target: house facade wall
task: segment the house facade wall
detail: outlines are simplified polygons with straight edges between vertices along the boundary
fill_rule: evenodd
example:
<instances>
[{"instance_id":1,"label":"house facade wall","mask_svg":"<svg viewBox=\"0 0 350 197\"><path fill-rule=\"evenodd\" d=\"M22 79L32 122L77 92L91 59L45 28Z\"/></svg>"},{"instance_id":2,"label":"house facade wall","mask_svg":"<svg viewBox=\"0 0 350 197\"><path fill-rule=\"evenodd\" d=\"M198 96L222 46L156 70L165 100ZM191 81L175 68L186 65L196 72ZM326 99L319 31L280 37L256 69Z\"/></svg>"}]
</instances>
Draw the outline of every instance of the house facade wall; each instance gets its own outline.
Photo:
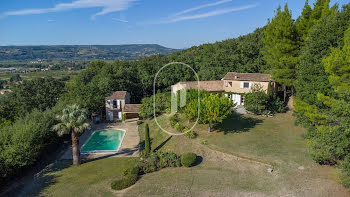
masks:
<instances>
[{"instance_id":1,"label":"house facade wall","mask_svg":"<svg viewBox=\"0 0 350 197\"><path fill-rule=\"evenodd\" d=\"M120 120L122 119L122 115L123 109L125 105L126 104L130 104L130 94L128 93L126 93L126 95L124 99L112 99L106 99L105 105L106 109L106 119L111 121L114 120ZM120 104L120 107L118 108L117 109L118 101L119 100ZM117 105L113 106L113 101L115 101ZM111 119L111 116L113 116L113 119Z\"/></svg>"},{"instance_id":2,"label":"house facade wall","mask_svg":"<svg viewBox=\"0 0 350 197\"><path fill-rule=\"evenodd\" d=\"M246 81L242 81L228 80L224 80L224 91L226 92L243 93L249 93L254 84L260 84L265 92L267 92L269 82L262 82ZM244 87L244 83L248 83L249 85L249 87L247 88Z\"/></svg>"}]
</instances>

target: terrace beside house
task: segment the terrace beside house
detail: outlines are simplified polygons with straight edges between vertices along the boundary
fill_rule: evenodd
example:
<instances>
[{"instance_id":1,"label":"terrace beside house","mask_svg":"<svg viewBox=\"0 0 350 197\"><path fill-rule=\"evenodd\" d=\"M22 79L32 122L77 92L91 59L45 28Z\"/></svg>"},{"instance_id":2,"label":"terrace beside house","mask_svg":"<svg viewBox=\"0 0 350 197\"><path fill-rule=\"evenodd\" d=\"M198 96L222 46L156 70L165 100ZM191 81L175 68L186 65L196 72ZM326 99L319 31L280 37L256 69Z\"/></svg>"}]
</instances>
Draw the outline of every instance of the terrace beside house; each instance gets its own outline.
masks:
<instances>
[{"instance_id":1,"label":"terrace beside house","mask_svg":"<svg viewBox=\"0 0 350 197\"><path fill-rule=\"evenodd\" d=\"M179 82L172 86L172 92L175 93L180 90L185 89L195 89L204 90L210 92L221 92L225 93L225 96L232 100L237 106L244 106L244 94L250 92L254 84L260 84L263 90L263 91L267 92L269 84L270 82L273 93L277 91L277 86L276 82L272 79L270 74L252 73L246 73L228 72L221 80L205 81L195 81Z\"/></svg>"}]
</instances>

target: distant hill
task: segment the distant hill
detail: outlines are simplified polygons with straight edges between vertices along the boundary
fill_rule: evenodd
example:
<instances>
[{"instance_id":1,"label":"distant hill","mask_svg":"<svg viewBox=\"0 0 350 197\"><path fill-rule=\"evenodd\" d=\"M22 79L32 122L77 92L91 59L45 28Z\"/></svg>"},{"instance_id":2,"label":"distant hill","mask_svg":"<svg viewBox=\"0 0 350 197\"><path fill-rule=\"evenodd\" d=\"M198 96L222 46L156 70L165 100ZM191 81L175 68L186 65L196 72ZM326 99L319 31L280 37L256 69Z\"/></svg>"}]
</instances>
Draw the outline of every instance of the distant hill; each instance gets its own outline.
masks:
<instances>
[{"instance_id":1,"label":"distant hill","mask_svg":"<svg viewBox=\"0 0 350 197\"><path fill-rule=\"evenodd\" d=\"M155 54L169 54L178 50L164 47L156 44L131 44L129 45L72 45L32 46L0 46L0 61L28 61L41 59L42 60L74 60L72 59L87 60L99 59L106 60L129 60L136 59L139 57L149 56Z\"/></svg>"}]
</instances>

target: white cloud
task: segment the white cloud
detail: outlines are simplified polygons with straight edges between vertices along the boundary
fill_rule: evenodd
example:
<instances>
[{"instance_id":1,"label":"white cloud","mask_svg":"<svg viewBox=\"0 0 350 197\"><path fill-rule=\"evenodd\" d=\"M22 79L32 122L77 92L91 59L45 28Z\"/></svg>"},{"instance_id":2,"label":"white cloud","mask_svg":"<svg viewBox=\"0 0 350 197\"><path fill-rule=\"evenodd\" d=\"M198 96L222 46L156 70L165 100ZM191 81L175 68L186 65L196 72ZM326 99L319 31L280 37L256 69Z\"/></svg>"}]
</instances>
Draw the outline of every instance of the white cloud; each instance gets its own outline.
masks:
<instances>
[{"instance_id":1,"label":"white cloud","mask_svg":"<svg viewBox=\"0 0 350 197\"><path fill-rule=\"evenodd\" d=\"M222 4L233 1L231 0L223 0L215 2L202 5L188 9L184 10L174 14L172 15L175 16L182 15L187 13L195 11L201 9L208 7L214 6Z\"/></svg>"},{"instance_id":2,"label":"white cloud","mask_svg":"<svg viewBox=\"0 0 350 197\"><path fill-rule=\"evenodd\" d=\"M113 18L111 19L119 22L127 23L130 22L124 19L118 18L117 18Z\"/></svg>"},{"instance_id":3,"label":"white cloud","mask_svg":"<svg viewBox=\"0 0 350 197\"><path fill-rule=\"evenodd\" d=\"M23 15L35 14L39 14L64 11L73 9L92 8L94 8L99 7L103 9L99 12L93 15L92 18L93 19L97 16L98 16L114 12L125 10L131 7L132 2L137 1L135 0L76 0L70 3L64 3L56 4L53 8L35 9L29 9L14 11L10 11L3 13L2 17L6 16Z\"/></svg>"},{"instance_id":4,"label":"white cloud","mask_svg":"<svg viewBox=\"0 0 350 197\"><path fill-rule=\"evenodd\" d=\"M173 18L169 20L168 19L168 23L183 21L188 20L196 19L205 18L213 16L220 15L232 12L244 10L256 7L258 5L256 4L251 4L253 5L248 5L244 6L231 8L225 9L216 10L200 14L197 14L185 16L181 16Z\"/></svg>"},{"instance_id":5,"label":"white cloud","mask_svg":"<svg viewBox=\"0 0 350 197\"><path fill-rule=\"evenodd\" d=\"M182 11L172 15L167 19L148 23L149 24L161 24L172 23L182 21L198 19L205 18L213 16L220 15L232 12L240 11L250 9L258 6L258 4L251 4L242 6L216 10L203 13L188 15L183 15L184 13L188 13L197 10L210 6L212 6L228 2L229 1L217 1L219 2L204 5Z\"/></svg>"}]
</instances>

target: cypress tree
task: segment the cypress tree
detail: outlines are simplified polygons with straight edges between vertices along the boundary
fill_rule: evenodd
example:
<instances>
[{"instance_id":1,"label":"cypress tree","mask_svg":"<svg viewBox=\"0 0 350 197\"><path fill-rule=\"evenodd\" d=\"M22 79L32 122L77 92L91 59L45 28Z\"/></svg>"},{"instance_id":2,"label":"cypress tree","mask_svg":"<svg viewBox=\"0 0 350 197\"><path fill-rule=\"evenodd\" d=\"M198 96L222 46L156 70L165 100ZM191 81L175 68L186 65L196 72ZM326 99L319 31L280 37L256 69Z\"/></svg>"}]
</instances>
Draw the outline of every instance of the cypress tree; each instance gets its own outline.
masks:
<instances>
[{"instance_id":1,"label":"cypress tree","mask_svg":"<svg viewBox=\"0 0 350 197\"><path fill-rule=\"evenodd\" d=\"M272 69L272 76L276 81L284 86L284 102L286 99L286 87L292 87L296 75L295 72L295 67L298 62L299 48L299 44L297 31L296 26L291 14L286 3L283 12L279 6L274 17L271 21L269 20L264 32L265 36L263 39L264 47L262 53L267 63Z\"/></svg>"},{"instance_id":2,"label":"cypress tree","mask_svg":"<svg viewBox=\"0 0 350 197\"><path fill-rule=\"evenodd\" d=\"M145 128L145 154L148 155L150 154L151 150L151 145L149 133L149 127L148 123L146 123Z\"/></svg>"}]
</instances>

